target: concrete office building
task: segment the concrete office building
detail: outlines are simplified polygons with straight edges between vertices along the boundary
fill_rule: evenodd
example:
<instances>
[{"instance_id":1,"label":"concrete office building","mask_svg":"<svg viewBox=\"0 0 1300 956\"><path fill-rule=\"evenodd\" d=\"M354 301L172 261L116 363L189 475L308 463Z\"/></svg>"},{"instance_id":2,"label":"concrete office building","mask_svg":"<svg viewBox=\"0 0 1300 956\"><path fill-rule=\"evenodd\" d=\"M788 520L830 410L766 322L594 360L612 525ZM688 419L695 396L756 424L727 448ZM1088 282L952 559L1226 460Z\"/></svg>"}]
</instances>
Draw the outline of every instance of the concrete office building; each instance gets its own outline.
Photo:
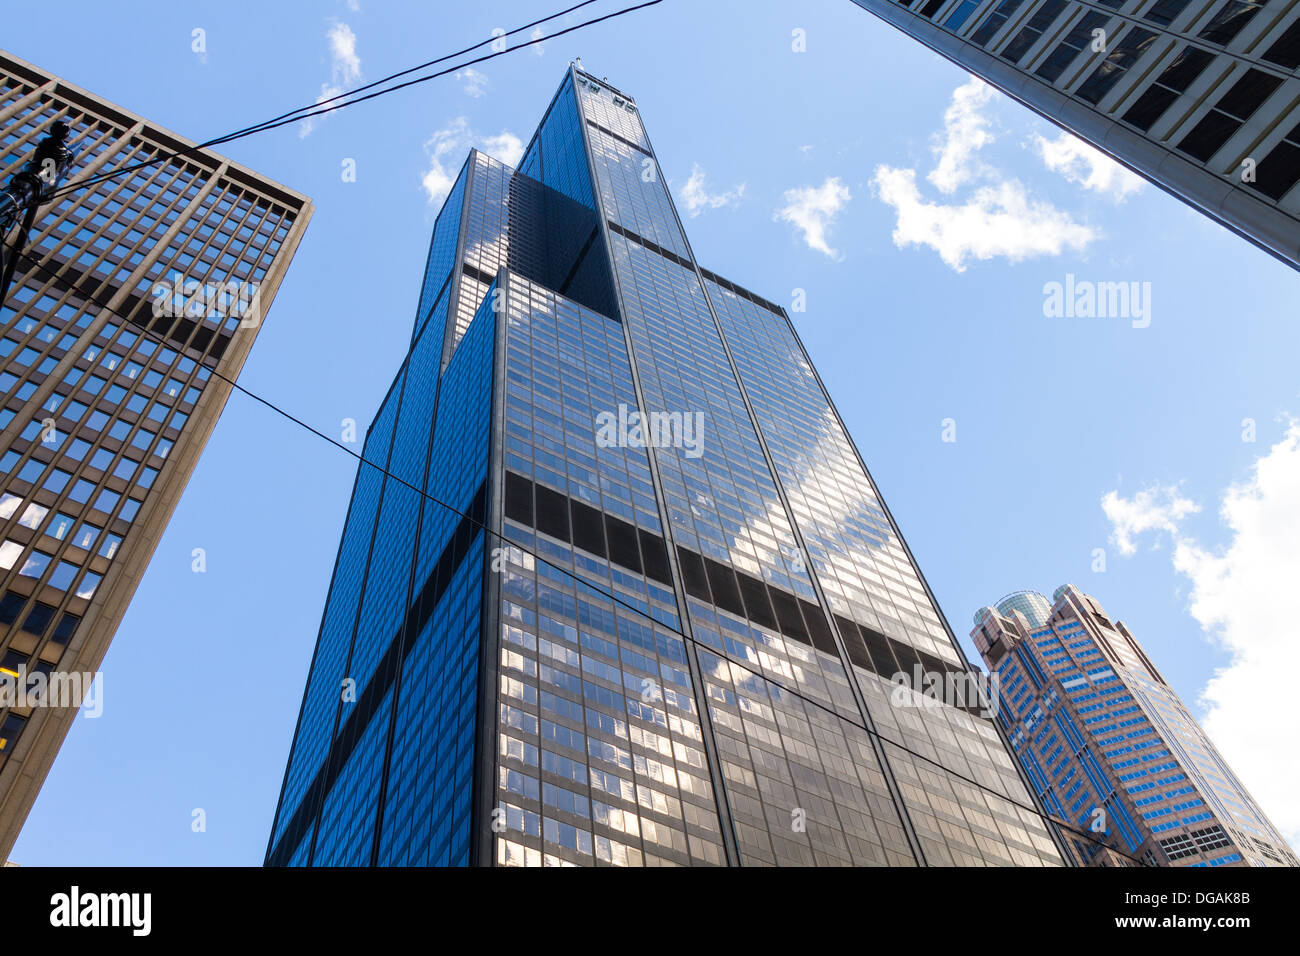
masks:
<instances>
[{"instance_id":1,"label":"concrete office building","mask_svg":"<svg viewBox=\"0 0 1300 956\"><path fill-rule=\"evenodd\" d=\"M0 52L0 169L7 181L57 120L71 125L70 143L78 149L68 183L159 158L159 162L66 194L41 209L0 316L0 690L0 858L10 851L86 692L79 675L94 675L231 391L225 380L237 377L312 213L308 199L207 150L162 159L195 145L24 61Z\"/></svg>"}]
</instances>

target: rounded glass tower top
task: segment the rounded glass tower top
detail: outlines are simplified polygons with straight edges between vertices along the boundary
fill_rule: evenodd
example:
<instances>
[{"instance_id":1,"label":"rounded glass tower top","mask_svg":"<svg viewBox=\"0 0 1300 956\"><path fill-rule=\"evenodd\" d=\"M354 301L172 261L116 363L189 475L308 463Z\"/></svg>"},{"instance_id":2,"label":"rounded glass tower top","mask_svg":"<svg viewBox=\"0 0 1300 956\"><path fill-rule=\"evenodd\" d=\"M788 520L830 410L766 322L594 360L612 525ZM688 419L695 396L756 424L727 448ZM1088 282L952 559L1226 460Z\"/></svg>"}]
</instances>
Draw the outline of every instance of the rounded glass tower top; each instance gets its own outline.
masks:
<instances>
[{"instance_id":1,"label":"rounded glass tower top","mask_svg":"<svg viewBox=\"0 0 1300 956\"><path fill-rule=\"evenodd\" d=\"M1021 612L1032 626L1037 627L1046 624L1053 605L1046 596L1034 590L1020 590L1007 595L997 602L996 606L999 613L1006 615L1012 610Z\"/></svg>"}]
</instances>

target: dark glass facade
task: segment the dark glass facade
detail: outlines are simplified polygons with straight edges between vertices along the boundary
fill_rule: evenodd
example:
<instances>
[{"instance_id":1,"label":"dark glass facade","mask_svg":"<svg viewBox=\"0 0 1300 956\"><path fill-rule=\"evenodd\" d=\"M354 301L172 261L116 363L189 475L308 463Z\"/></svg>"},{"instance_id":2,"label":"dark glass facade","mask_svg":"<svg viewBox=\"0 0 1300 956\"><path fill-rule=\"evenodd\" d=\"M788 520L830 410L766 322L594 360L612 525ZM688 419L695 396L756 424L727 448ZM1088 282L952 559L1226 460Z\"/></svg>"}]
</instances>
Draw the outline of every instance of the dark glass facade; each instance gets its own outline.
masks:
<instances>
[{"instance_id":1,"label":"dark glass facade","mask_svg":"<svg viewBox=\"0 0 1300 956\"><path fill-rule=\"evenodd\" d=\"M1063 860L995 725L974 706L926 705L896 674L966 675L967 666L782 308L697 266L632 97L571 68L516 171L473 152L434 226L411 350L367 437L361 464L267 854L269 865L845 865L1060 864ZM641 415L666 428L610 432Z\"/></svg>"}]
</instances>

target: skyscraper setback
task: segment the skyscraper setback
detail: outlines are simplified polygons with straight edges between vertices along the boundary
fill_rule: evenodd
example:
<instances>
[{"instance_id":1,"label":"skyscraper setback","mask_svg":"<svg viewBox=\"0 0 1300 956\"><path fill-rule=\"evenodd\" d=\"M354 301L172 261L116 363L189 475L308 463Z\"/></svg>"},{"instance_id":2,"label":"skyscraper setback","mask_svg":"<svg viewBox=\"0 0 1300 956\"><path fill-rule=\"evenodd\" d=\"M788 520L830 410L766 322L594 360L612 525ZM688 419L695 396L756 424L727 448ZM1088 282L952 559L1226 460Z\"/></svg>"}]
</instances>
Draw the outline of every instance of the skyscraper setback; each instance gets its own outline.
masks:
<instances>
[{"instance_id":1,"label":"skyscraper setback","mask_svg":"<svg viewBox=\"0 0 1300 956\"><path fill-rule=\"evenodd\" d=\"M1062 856L995 726L976 705L929 702L891 679L918 670L965 679L967 665L781 306L697 266L633 98L576 68L569 69L516 170L472 151L435 223L408 353L367 434L265 859L271 865L481 865L1062 864Z\"/></svg>"},{"instance_id":2,"label":"skyscraper setback","mask_svg":"<svg viewBox=\"0 0 1300 956\"><path fill-rule=\"evenodd\" d=\"M81 149L68 181L157 161L60 197L41 210L0 319L0 687L0 857L11 848L100 663L220 413L251 347L312 212L308 199L117 107L21 60L0 53L0 167L7 181L57 120L70 124L70 142Z\"/></svg>"},{"instance_id":3,"label":"skyscraper setback","mask_svg":"<svg viewBox=\"0 0 1300 956\"><path fill-rule=\"evenodd\" d=\"M1230 768L1123 622L1112 621L1097 600L1068 584L1057 589L1052 600L1034 591L1019 591L976 613L972 637L990 670L998 675L1002 701L997 715L1047 812L1099 840L1096 844L1073 833L1065 835L1083 865L1128 865L1133 859L1155 866L1297 866L1296 856Z\"/></svg>"},{"instance_id":4,"label":"skyscraper setback","mask_svg":"<svg viewBox=\"0 0 1300 956\"><path fill-rule=\"evenodd\" d=\"M1300 80L1300 3L1292 0L864 0L855 3L1124 164L1293 267L1300 268Z\"/></svg>"}]
</instances>

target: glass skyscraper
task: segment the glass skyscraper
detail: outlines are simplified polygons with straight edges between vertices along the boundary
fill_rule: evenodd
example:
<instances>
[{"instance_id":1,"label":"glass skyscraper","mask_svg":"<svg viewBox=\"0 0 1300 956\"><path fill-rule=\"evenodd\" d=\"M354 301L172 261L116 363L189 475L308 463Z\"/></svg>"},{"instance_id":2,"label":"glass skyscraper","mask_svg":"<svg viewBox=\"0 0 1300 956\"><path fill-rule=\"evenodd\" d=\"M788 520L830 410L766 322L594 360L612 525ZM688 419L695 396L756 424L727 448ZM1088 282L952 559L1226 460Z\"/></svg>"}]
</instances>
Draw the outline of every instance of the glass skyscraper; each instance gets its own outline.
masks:
<instances>
[{"instance_id":1,"label":"glass skyscraper","mask_svg":"<svg viewBox=\"0 0 1300 956\"><path fill-rule=\"evenodd\" d=\"M1064 857L996 727L978 701L932 702L902 684L923 672L963 680L969 669L782 307L697 265L632 96L570 67L516 170L472 151L434 226L408 353L367 435L267 851L268 865L1061 865Z\"/></svg>"},{"instance_id":2,"label":"glass skyscraper","mask_svg":"<svg viewBox=\"0 0 1300 956\"><path fill-rule=\"evenodd\" d=\"M1300 29L1300 3L1295 0L854 0L860 6L1084 140L1293 267L1300 268Z\"/></svg>"},{"instance_id":3,"label":"glass skyscraper","mask_svg":"<svg viewBox=\"0 0 1300 956\"><path fill-rule=\"evenodd\" d=\"M0 860L10 851L81 704L86 675L95 674L230 393L226 380L237 377L312 213L308 199L209 151L185 152L195 145L24 61L0 52L0 173L7 182L57 121L68 123L76 157L68 182L158 160L57 199L41 208L7 300L0 309Z\"/></svg>"},{"instance_id":4,"label":"glass skyscraper","mask_svg":"<svg viewBox=\"0 0 1300 956\"><path fill-rule=\"evenodd\" d=\"M1131 865L1134 860L1153 866L1297 866L1300 862L1122 621L1112 621L1097 600L1068 584L1057 589L1051 602L1038 592L1020 591L976 613L972 637L990 670L997 674L1002 701L997 715L1038 796L1052 815L1088 835L1064 834L1079 864L1100 866Z\"/></svg>"}]
</instances>

